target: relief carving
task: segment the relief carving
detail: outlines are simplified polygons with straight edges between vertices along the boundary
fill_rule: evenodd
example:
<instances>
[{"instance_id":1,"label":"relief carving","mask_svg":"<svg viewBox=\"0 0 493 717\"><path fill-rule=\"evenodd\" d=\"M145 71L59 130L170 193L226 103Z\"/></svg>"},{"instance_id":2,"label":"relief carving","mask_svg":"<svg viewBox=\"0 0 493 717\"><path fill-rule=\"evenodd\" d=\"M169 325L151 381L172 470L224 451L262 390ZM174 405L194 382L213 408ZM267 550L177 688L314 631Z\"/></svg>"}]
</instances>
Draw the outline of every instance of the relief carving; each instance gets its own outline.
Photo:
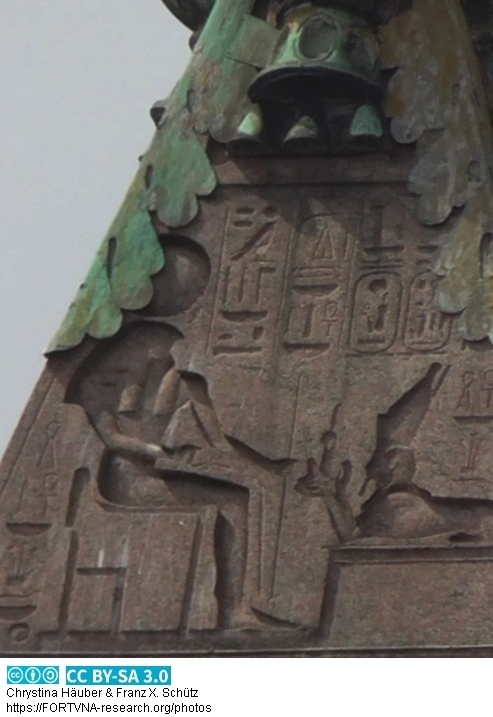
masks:
<instances>
[{"instance_id":1,"label":"relief carving","mask_svg":"<svg viewBox=\"0 0 493 717\"><path fill-rule=\"evenodd\" d=\"M132 326L113 344L98 351L80 371L69 391L68 401L81 404L104 445L105 451L97 481L102 502L130 518L137 514L160 515L167 522L172 514L196 515L188 569L192 574L190 591L201 589L193 576L197 570L201 552L210 549L215 568L214 589L208 599L214 601L214 618L206 626L225 630L242 627L262 628L264 619L272 627L277 621L252 605L255 589L247 584L249 565L257 559L247 541L253 539L252 530L257 530L249 513L251 494L280 492L282 466L268 461L225 435L213 407L205 380L202 376L178 369L170 352L173 343L181 337L174 329L150 324ZM125 573L117 566L109 568L77 567L76 589L86 591L86 581L99 576L110 582L106 588L101 581L101 589L114 593L113 578L125 590ZM115 608L109 608L105 625L115 625ZM189 617L183 617L176 629L188 624ZM193 594L183 595L183 601L192 601ZM72 629L83 627L72 620Z\"/></svg>"},{"instance_id":2,"label":"relief carving","mask_svg":"<svg viewBox=\"0 0 493 717\"><path fill-rule=\"evenodd\" d=\"M15 437L1 484L4 522L0 529L0 648L30 653L195 654L237 653L320 654L334 650L394 650L441 645L492 650L493 632L489 595L493 589L493 370L491 363L492 192L491 129L487 95L463 10L471 17L474 41L490 81L491 14L479 1L383 0L291 1L163 0L194 33L191 64L171 97L151 110L157 131L128 195L49 350L56 352Z\"/></svg>"},{"instance_id":3,"label":"relief carving","mask_svg":"<svg viewBox=\"0 0 493 717\"><path fill-rule=\"evenodd\" d=\"M361 537L389 537L399 539L409 539L433 536L443 536L453 543L489 541L493 538L493 501L435 498L427 491L419 488L413 481L416 470L416 463L413 451L407 447L397 445L387 451L388 468L379 474L379 484L376 493L364 507L358 519L359 533Z\"/></svg>"},{"instance_id":4,"label":"relief carving","mask_svg":"<svg viewBox=\"0 0 493 717\"><path fill-rule=\"evenodd\" d=\"M451 330L451 318L436 308L434 300L437 283L437 278L430 270L417 275L410 284L408 308L406 320L405 335L405 345L415 351L433 351L441 348L448 342Z\"/></svg>"},{"instance_id":5,"label":"relief carving","mask_svg":"<svg viewBox=\"0 0 493 717\"><path fill-rule=\"evenodd\" d=\"M460 391L456 406L456 416L458 420L470 418L493 418L493 369L486 368L478 371L468 370L464 371L461 378Z\"/></svg>"},{"instance_id":6,"label":"relief carving","mask_svg":"<svg viewBox=\"0 0 493 717\"><path fill-rule=\"evenodd\" d=\"M57 509L57 504L60 497L60 476L57 464L58 463L56 443L62 424L54 418L43 429L44 434L40 448L40 453L33 471L28 473L22 483L18 498L17 506L12 515L12 522L20 524L29 523L37 523L48 528Z\"/></svg>"},{"instance_id":7,"label":"relief carving","mask_svg":"<svg viewBox=\"0 0 493 717\"><path fill-rule=\"evenodd\" d=\"M484 346L471 353L456 341L450 323L430 303L435 281L430 271L438 233L421 229L411 244L408 200L391 201L391 189L364 187L347 195L339 188L312 190L271 189L228 189L204 209L204 220L190 228L190 237L167 235L161 238L169 262L154 278L154 298L146 308L130 313L116 338L84 346L61 394L62 408L43 413L33 432L34 446L5 495L9 512L0 569L0 643L17 650L38 640L45 649L95 650L183 649L190 650L319 647L341 640L345 595L372 569L387 576L407 561L462 555L465 560L491 548L493 507L489 428L493 414L493 383ZM56 561L51 554L53 523L60 525L63 547ZM58 591L48 606L47 575ZM66 457L74 440L78 449L68 463ZM81 436L69 432L67 423L75 425ZM216 216L213 229L203 229Z\"/></svg>"},{"instance_id":8,"label":"relief carving","mask_svg":"<svg viewBox=\"0 0 493 717\"><path fill-rule=\"evenodd\" d=\"M41 587L37 581L39 577L39 572L42 567L39 563L40 550L30 540L20 537L12 537L5 546L1 559L2 584L0 588L0 598L30 598L35 593L40 591Z\"/></svg>"},{"instance_id":9,"label":"relief carving","mask_svg":"<svg viewBox=\"0 0 493 717\"><path fill-rule=\"evenodd\" d=\"M297 481L296 490L303 495L322 497L338 540L344 542L352 536L356 529L356 523L351 506L347 498L346 491L352 472L351 462L347 459L341 461L337 449L338 436L337 431L337 418L339 413L340 405L336 405L333 412L331 428L321 436L321 443L323 447L320 463L311 457L307 462L307 473Z\"/></svg>"},{"instance_id":10,"label":"relief carving","mask_svg":"<svg viewBox=\"0 0 493 717\"><path fill-rule=\"evenodd\" d=\"M377 353L385 351L391 347L395 340L397 335L401 299L402 295L402 283L400 277L394 274L382 272L364 276L359 279L355 291L353 315L353 323L351 333L351 346L355 351L367 353Z\"/></svg>"},{"instance_id":11,"label":"relief carving","mask_svg":"<svg viewBox=\"0 0 493 717\"><path fill-rule=\"evenodd\" d=\"M493 501L465 499L437 498L415 483L417 464L412 444L420 425L439 391L448 372L448 368L436 363L431 365L423 379L407 392L383 415L377 416L377 446L366 468L366 476L360 488L360 496L365 493L370 483L376 487L370 498L364 502L358 515L352 509L346 492L352 471L351 462L337 457L337 434L334 429L339 406L335 407L331 429L321 437L324 448L321 461L318 466L312 458L308 462L308 474L298 482L297 490L302 494L323 496L338 539L342 542L365 541L369 539L406 540L440 537L456 543L489 541L493 539ZM467 480L467 475L474 472L481 441L477 434L472 434L467 447L467 465L461 467L457 480Z\"/></svg>"},{"instance_id":12,"label":"relief carving","mask_svg":"<svg viewBox=\"0 0 493 717\"><path fill-rule=\"evenodd\" d=\"M224 242L225 250L221 267L221 274L214 315L211 340L213 355L248 354L262 353L267 347L266 321L270 322L274 311L275 291L282 278L279 251L273 245L278 219L278 211L271 205L245 204L231 207L227 221Z\"/></svg>"},{"instance_id":13,"label":"relief carving","mask_svg":"<svg viewBox=\"0 0 493 717\"><path fill-rule=\"evenodd\" d=\"M480 368L471 363L468 368L459 373L454 399L454 420L458 427L460 438L461 454L460 459L461 463L459 475L455 477L456 481L471 485L475 484L482 485L487 489L489 485L493 484L493 479L490 473L491 455L490 438L493 415L493 372L484 366Z\"/></svg>"},{"instance_id":14,"label":"relief carving","mask_svg":"<svg viewBox=\"0 0 493 717\"><path fill-rule=\"evenodd\" d=\"M348 218L331 215L316 215L307 219L302 223L297 241L297 247L288 299L288 319L284 342L285 346L294 349L326 349L337 346L341 335L345 300L347 289L349 264L354 244L354 238L345 226L348 222Z\"/></svg>"},{"instance_id":15,"label":"relief carving","mask_svg":"<svg viewBox=\"0 0 493 717\"><path fill-rule=\"evenodd\" d=\"M2 532L0 544L0 640L6 640L8 645L23 645L32 634L32 628L49 624L52 616L46 608L47 604L57 605L60 588L52 583L55 577L63 573L64 557L64 547L63 532L48 525L24 523L7 523ZM59 559L58 566L53 564ZM50 597L46 599L49 591Z\"/></svg>"},{"instance_id":16,"label":"relief carving","mask_svg":"<svg viewBox=\"0 0 493 717\"><path fill-rule=\"evenodd\" d=\"M150 302L141 312L146 315L161 317L174 316L190 309L194 310L198 301L203 294L209 281L211 271L210 260L206 252L199 243L185 236L174 234L168 234L161 238L161 244L166 256L166 264L162 270L153 276L153 296Z\"/></svg>"}]
</instances>

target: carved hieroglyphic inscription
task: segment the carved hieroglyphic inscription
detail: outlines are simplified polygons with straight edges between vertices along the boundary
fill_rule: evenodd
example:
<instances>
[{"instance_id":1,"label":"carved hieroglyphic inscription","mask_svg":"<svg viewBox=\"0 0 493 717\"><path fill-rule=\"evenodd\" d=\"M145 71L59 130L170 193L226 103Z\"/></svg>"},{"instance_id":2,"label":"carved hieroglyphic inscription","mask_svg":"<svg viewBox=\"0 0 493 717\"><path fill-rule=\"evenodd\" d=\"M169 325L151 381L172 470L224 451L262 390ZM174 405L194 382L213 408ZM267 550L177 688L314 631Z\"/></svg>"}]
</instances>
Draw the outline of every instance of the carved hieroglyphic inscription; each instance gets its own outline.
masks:
<instances>
[{"instance_id":1,"label":"carved hieroglyphic inscription","mask_svg":"<svg viewBox=\"0 0 493 717\"><path fill-rule=\"evenodd\" d=\"M402 283L400 277L388 272L381 272L362 276L356 285L351 338L351 344L356 351L363 352L378 353L390 348L396 339L402 296Z\"/></svg>"},{"instance_id":2,"label":"carved hieroglyphic inscription","mask_svg":"<svg viewBox=\"0 0 493 717\"><path fill-rule=\"evenodd\" d=\"M409 287L408 309L406 317L405 337L404 344L412 350L425 352L440 349L446 344L450 336L451 326L450 318L435 308L434 297L438 279L430 270L418 274L413 278Z\"/></svg>"},{"instance_id":3,"label":"carved hieroglyphic inscription","mask_svg":"<svg viewBox=\"0 0 493 717\"><path fill-rule=\"evenodd\" d=\"M460 377L459 391L459 395L456 407L456 416L464 418L493 418L493 369L485 367L478 370L465 370Z\"/></svg>"},{"instance_id":4,"label":"carved hieroglyphic inscription","mask_svg":"<svg viewBox=\"0 0 493 717\"><path fill-rule=\"evenodd\" d=\"M418 226L413 219L413 200L402 187L364 184L358 187L226 187L202 206L202 216L187 229L187 237L164 236L170 261L154 280L156 291L153 303L132 315L115 339L82 347L54 369L55 381L42 401L6 485L0 561L0 645L7 650L116 651L120 652L284 649L329 649L346 644L360 646L351 636L349 595L365 586L368 610L386 580L392 599L402 599L406 581L399 571L406 560L416 580L435 579L427 567L435 561L444 580L455 580L447 550L457 550L474 599L480 594L477 567L493 546L493 443L489 435L493 414L493 380L488 346L465 347L452 332L452 321L434 308L433 258L443 230ZM409 645L425 644L427 632L414 602L398 624ZM462 636L478 636L477 620L466 605ZM428 591L430 616L444 609L445 593ZM389 626L382 644L402 645ZM355 620L368 635L368 617L356 610ZM415 636L409 632L412 619L420 627Z\"/></svg>"},{"instance_id":5,"label":"carved hieroglyphic inscription","mask_svg":"<svg viewBox=\"0 0 493 717\"><path fill-rule=\"evenodd\" d=\"M13 518L17 523L30 522L49 523L51 515L55 512L60 495L60 477L57 465L55 442L62 426L58 420L52 420L44 427L44 439L35 472L31 477L27 476L23 483L19 495L19 500L17 508L14 513Z\"/></svg>"},{"instance_id":6,"label":"carved hieroglyphic inscription","mask_svg":"<svg viewBox=\"0 0 493 717\"><path fill-rule=\"evenodd\" d=\"M213 355L244 354L255 354L264 353L273 347L274 335L272 328L276 321L283 278L283 266L285 259L285 242L278 237L279 212L274 206L263 203L259 205L243 203L231 207L226 221L220 279L215 305L211 342Z\"/></svg>"},{"instance_id":7,"label":"carved hieroglyphic inscription","mask_svg":"<svg viewBox=\"0 0 493 717\"><path fill-rule=\"evenodd\" d=\"M296 239L296 251L292 270L288 296L287 325L284 337L284 345L293 349L313 348L318 349L327 349L338 345L342 329L348 280L348 268L354 245L354 237L345 227L348 222L341 221L338 216L321 214L310 217L303 221Z\"/></svg>"},{"instance_id":8,"label":"carved hieroglyphic inscription","mask_svg":"<svg viewBox=\"0 0 493 717\"><path fill-rule=\"evenodd\" d=\"M359 262L359 276L354 287L350 347L357 353L381 353L390 351L399 353L440 351L449 341L451 329L451 318L435 309L434 300L437 278L431 270L431 260L436 247L432 244L410 245L408 239L409 219L402 205L385 206L369 202L364 206L361 223L361 252Z\"/></svg>"},{"instance_id":9,"label":"carved hieroglyphic inscription","mask_svg":"<svg viewBox=\"0 0 493 717\"><path fill-rule=\"evenodd\" d=\"M490 466L493 453L493 441L491 435L491 428L493 421L493 373L486 363L480 366L475 358L463 366L457 377L457 384L454 394L454 419L458 427L462 451L460 463L460 471L456 480L461 482L486 486L493 485L493 477L490 473Z\"/></svg>"}]
</instances>

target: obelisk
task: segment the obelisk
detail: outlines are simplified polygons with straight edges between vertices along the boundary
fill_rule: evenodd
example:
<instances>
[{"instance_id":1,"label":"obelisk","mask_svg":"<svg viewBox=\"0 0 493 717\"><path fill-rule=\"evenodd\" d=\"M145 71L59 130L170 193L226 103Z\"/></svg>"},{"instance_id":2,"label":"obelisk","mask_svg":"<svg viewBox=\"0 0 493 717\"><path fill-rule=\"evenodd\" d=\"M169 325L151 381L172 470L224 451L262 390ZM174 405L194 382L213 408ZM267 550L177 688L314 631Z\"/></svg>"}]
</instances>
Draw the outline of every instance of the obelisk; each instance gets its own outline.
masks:
<instances>
[{"instance_id":1,"label":"obelisk","mask_svg":"<svg viewBox=\"0 0 493 717\"><path fill-rule=\"evenodd\" d=\"M3 654L376 656L493 655L493 298L493 156L487 28L493 28L492 4L455 0L260 0L163 0L192 33L192 62L168 99L152 109L157 131L121 208L48 351L48 361L1 464L0 579L0 647Z\"/></svg>"}]
</instances>

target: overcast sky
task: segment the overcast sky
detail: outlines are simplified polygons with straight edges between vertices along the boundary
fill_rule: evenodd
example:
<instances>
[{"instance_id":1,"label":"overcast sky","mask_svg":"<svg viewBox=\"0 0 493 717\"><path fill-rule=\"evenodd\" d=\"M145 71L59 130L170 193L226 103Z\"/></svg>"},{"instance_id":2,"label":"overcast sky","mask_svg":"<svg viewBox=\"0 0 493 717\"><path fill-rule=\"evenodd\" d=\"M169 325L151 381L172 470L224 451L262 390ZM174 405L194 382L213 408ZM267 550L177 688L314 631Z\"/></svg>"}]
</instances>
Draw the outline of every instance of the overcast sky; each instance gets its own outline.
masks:
<instances>
[{"instance_id":1,"label":"overcast sky","mask_svg":"<svg viewBox=\"0 0 493 717\"><path fill-rule=\"evenodd\" d=\"M2 342L0 356L0 451L1 455L45 362L41 354L61 321L137 169L137 159L152 139L153 127L147 110L155 100L166 98L187 64L189 33L158 0L21 0L3 3L0 42L0 85L3 108L0 121L0 328Z\"/></svg>"}]
</instances>

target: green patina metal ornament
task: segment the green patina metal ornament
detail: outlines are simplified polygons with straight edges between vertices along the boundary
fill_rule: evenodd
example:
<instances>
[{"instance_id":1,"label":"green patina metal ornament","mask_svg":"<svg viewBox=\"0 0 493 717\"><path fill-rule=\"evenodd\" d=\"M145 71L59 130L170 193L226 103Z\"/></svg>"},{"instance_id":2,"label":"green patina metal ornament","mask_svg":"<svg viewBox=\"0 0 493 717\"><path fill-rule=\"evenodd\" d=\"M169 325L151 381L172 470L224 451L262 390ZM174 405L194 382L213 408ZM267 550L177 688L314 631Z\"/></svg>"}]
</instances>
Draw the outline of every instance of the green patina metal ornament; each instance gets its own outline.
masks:
<instances>
[{"instance_id":1,"label":"green patina metal ornament","mask_svg":"<svg viewBox=\"0 0 493 717\"><path fill-rule=\"evenodd\" d=\"M357 4L332 2L283 4L279 15L280 29L252 14L256 0L215 0L163 0L168 8L198 35L189 66L168 100L153 107L151 114L157 125L156 134L141 164L131 188L61 326L48 348L48 352L64 350L80 344L86 334L96 338L110 337L122 326L124 310L137 310L146 306L152 298L152 276L163 267L165 259L155 226L174 228L187 225L199 212L198 198L210 195L216 187L216 175L205 150L208 137L233 146L239 137L261 138L266 117L260 104L268 96L275 105L286 104L287 95L292 97L292 113L288 112L282 133L285 146L300 144L303 151L311 141L316 150L320 126L328 124L320 115L320 104L313 108L303 91L308 79L314 82L312 90L322 90L322 98L333 102L346 86L354 105L346 122L348 134L356 138L370 134L379 138L382 133L378 111L372 105L373 98L380 93L377 42L365 18L374 3ZM361 11L356 17L340 7ZM334 114L322 104L322 114Z\"/></svg>"},{"instance_id":2,"label":"green patina metal ornament","mask_svg":"<svg viewBox=\"0 0 493 717\"><path fill-rule=\"evenodd\" d=\"M379 139L384 135L383 118L379 109L383 93L379 60L380 48L375 32L373 3L359 4L318 0L315 4L298 0L282 3L277 16L277 36L273 38L271 55L263 68L254 79L249 88L249 96L261 109L255 122L251 122L251 113L243 120L230 147L236 153L264 151L265 145L282 152L331 152L343 143L347 150L350 140L365 138Z\"/></svg>"},{"instance_id":3,"label":"green patina metal ornament","mask_svg":"<svg viewBox=\"0 0 493 717\"><path fill-rule=\"evenodd\" d=\"M417 0L404 12L400 2L336 0L274 2L261 5L252 0L163 0L167 7L195 33L195 44L190 64L168 99L152 108L157 131L120 210L48 351L61 351L78 345L86 335L101 339L116 334L124 320L124 312L143 309L153 297L152 276L162 269L165 259L158 232L188 225L199 212L199 199L212 194L218 182L205 147L210 137L239 153L305 153L358 151L387 138L381 105L383 90L380 67L397 69L387 89L386 113L391 119L391 134L397 143L419 142L430 131L438 131L436 141L426 145L410 178L410 189L419 196L418 217L428 225L443 223L456 206L463 211L439 259L436 272L443 277L438 290L438 306L447 313L462 312L458 329L469 339L493 338L493 298L489 237L493 231L492 186L493 146L490 113L493 101L485 86L463 15L464 6L471 16L484 17L483 7L478 1L435 3ZM476 43L487 77L491 63L487 58L493 35L483 27L476 32ZM443 42L437 40L436 23L443 24ZM385 16L382 6L391 4L394 10ZM379 28L378 23L394 15L390 23Z\"/></svg>"},{"instance_id":4,"label":"green patina metal ornament","mask_svg":"<svg viewBox=\"0 0 493 717\"><path fill-rule=\"evenodd\" d=\"M493 132L487 93L479 62L464 16L461 0L451 0L445 3L431 3L427 0L414 0L413 9L395 18L385 29L383 36L383 60L388 67L398 68L390 84L387 99L387 113L392 117L391 132L399 143L417 143L417 163L410 176L409 188L418 197L418 217L425 225L440 225L450 218L454 208L460 211L447 230L447 237L438 257L435 270L440 277L436 299L439 308L445 313L459 313L458 329L464 338L475 341L488 337L493 342L493 272L491 268L490 236L493 231ZM435 30L439 23L443 32L438 36Z\"/></svg>"},{"instance_id":5,"label":"green patina metal ornament","mask_svg":"<svg viewBox=\"0 0 493 717\"><path fill-rule=\"evenodd\" d=\"M338 94L352 100L355 96L379 97L382 93L379 69L379 48L377 40L368 23L360 17L332 7L322 7L301 2L280 13L279 20L282 30L270 64L254 80L250 88L250 95L253 101L267 100L291 103L294 97L298 100L304 97L312 99L314 92L333 96Z\"/></svg>"},{"instance_id":6,"label":"green patina metal ornament","mask_svg":"<svg viewBox=\"0 0 493 717\"><path fill-rule=\"evenodd\" d=\"M255 73L255 69L234 59L234 49L242 40L242 25L252 9L255 0L239 0L232 5L228 0L217 0L204 26L188 67L166 103L166 111L160 111L161 120L149 149L143 157L131 188L61 326L48 347L47 353L64 350L80 344L86 334L96 338L112 337L119 329L123 320L122 310L137 310L147 305L152 297L152 285L150 277L163 267L165 259L154 225L154 218L169 228L184 226L193 220L199 209L197 197L210 195L218 183L205 149L208 134L221 142L230 139L250 103L246 91Z\"/></svg>"}]
</instances>

